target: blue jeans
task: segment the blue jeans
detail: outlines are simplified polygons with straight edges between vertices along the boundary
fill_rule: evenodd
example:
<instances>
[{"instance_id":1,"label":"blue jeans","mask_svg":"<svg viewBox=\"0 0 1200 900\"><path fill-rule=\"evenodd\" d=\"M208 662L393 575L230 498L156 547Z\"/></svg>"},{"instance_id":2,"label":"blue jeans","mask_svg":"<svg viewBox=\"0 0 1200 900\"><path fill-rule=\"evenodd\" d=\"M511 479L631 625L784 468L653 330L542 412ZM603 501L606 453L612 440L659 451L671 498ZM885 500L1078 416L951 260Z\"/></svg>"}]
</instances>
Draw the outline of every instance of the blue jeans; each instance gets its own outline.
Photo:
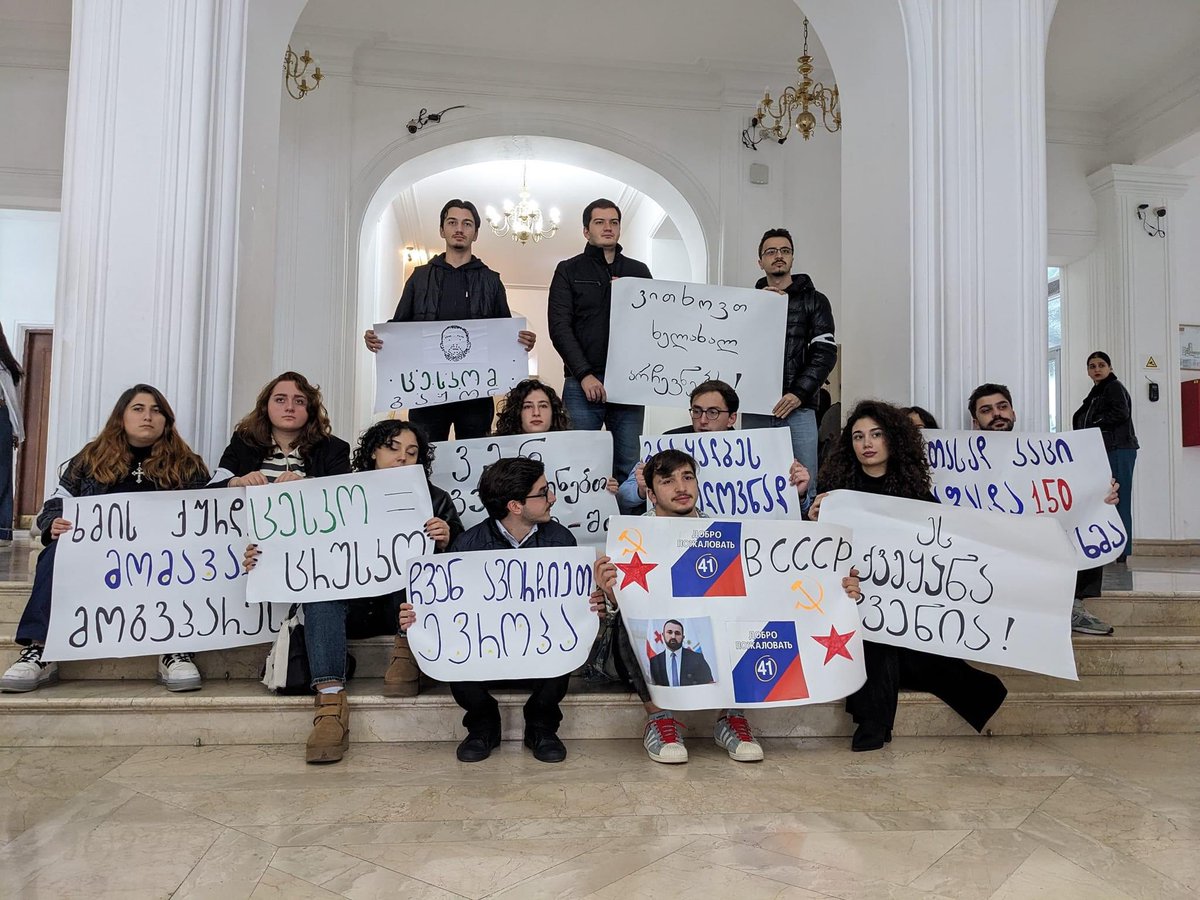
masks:
<instances>
[{"instance_id":1,"label":"blue jeans","mask_svg":"<svg viewBox=\"0 0 1200 900\"><path fill-rule=\"evenodd\" d=\"M14 518L13 472L13 447L12 442L14 433L7 406L0 406L0 540L11 540L13 535L12 529Z\"/></svg>"},{"instance_id":2,"label":"blue jeans","mask_svg":"<svg viewBox=\"0 0 1200 900\"><path fill-rule=\"evenodd\" d=\"M1119 559L1126 559L1131 551L1133 539L1132 522L1132 489L1133 475L1137 454L1137 449L1118 449L1107 452L1112 475L1119 485L1119 497L1117 505L1117 512L1126 530L1128 540Z\"/></svg>"},{"instance_id":3,"label":"blue jeans","mask_svg":"<svg viewBox=\"0 0 1200 900\"><path fill-rule=\"evenodd\" d=\"M50 618L55 554L57 545L56 539L42 550L37 560L34 579L30 597L22 614L15 636L15 643L26 647L31 644L44 645L47 637Z\"/></svg>"},{"instance_id":4,"label":"blue jeans","mask_svg":"<svg viewBox=\"0 0 1200 900\"><path fill-rule=\"evenodd\" d=\"M563 401L572 422L572 427L577 430L600 430L603 426L612 434L614 454L612 475L620 481L624 480L632 468L640 461L639 442L644 425L644 406L609 403L594 403L588 400L578 380L568 375L564 380ZM622 509L623 513L629 514L634 511Z\"/></svg>"},{"instance_id":5,"label":"blue jeans","mask_svg":"<svg viewBox=\"0 0 1200 900\"><path fill-rule=\"evenodd\" d=\"M333 681L345 683L346 679L347 649L347 620L350 604L376 602L386 600L390 609L389 618L394 633L400 606L405 597L404 591L398 591L376 598L331 600L305 604L303 608L304 618L304 638L309 664L312 686Z\"/></svg>"},{"instance_id":6,"label":"blue jeans","mask_svg":"<svg viewBox=\"0 0 1200 900\"><path fill-rule=\"evenodd\" d=\"M805 466L811 475L806 495L802 501L802 511L806 513L816 494L818 467L818 434L815 410L808 408L799 408L791 413L785 420L771 415L746 413L741 416L742 427L749 429L773 427L789 427L791 434L791 440L795 458Z\"/></svg>"}]
</instances>

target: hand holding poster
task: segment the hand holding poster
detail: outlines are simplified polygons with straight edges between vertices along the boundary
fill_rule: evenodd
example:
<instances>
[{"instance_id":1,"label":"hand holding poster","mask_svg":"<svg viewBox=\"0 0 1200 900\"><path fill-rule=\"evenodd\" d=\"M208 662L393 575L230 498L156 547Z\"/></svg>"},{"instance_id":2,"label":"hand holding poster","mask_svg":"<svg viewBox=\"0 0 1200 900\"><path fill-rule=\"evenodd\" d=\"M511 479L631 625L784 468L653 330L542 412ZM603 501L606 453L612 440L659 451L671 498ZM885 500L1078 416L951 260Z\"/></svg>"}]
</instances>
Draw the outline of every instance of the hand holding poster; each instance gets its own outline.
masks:
<instances>
[{"instance_id":1,"label":"hand holding poster","mask_svg":"<svg viewBox=\"0 0 1200 900\"><path fill-rule=\"evenodd\" d=\"M407 574L408 601L415 607L416 622L406 630L410 647L421 670L442 682L554 677L572 671L585 663L598 630L598 616L589 609L595 551L589 548L562 548L449 553L411 559Z\"/></svg>"},{"instance_id":2,"label":"hand holding poster","mask_svg":"<svg viewBox=\"0 0 1200 900\"><path fill-rule=\"evenodd\" d=\"M422 466L407 466L339 476L308 479L247 488L248 541L259 545L262 554L247 580L246 590L248 601L299 603L376 596L404 587L408 560L433 551L433 543L424 533L424 525L432 516L432 506Z\"/></svg>"},{"instance_id":3,"label":"hand holding poster","mask_svg":"<svg viewBox=\"0 0 1200 900\"><path fill-rule=\"evenodd\" d=\"M789 471L794 458L788 429L758 429L641 436L642 461L665 449L680 449L696 459L699 494L698 506L708 517L731 516L771 519L801 519L801 508L799 492L789 483Z\"/></svg>"},{"instance_id":4,"label":"hand holding poster","mask_svg":"<svg viewBox=\"0 0 1200 900\"><path fill-rule=\"evenodd\" d=\"M505 393L528 374L528 355L516 338L526 324L523 318L449 320L375 324L374 329L384 346L376 355L376 412L426 407Z\"/></svg>"},{"instance_id":5,"label":"hand holding poster","mask_svg":"<svg viewBox=\"0 0 1200 900\"><path fill-rule=\"evenodd\" d=\"M691 518L618 516L611 519L607 551L620 572L614 588L624 624L655 704L668 709L715 709L746 706L775 706L825 702L849 695L865 682L861 627L855 605L840 583L849 572L852 549L847 528L806 522L738 521Z\"/></svg>"},{"instance_id":6,"label":"hand holding poster","mask_svg":"<svg viewBox=\"0 0 1200 900\"><path fill-rule=\"evenodd\" d=\"M710 379L724 380L740 393L743 411L769 414L781 395L787 298L762 290L620 277L612 283L609 343L604 382L609 402L643 405L671 405L675 398L686 398L697 384Z\"/></svg>"},{"instance_id":7,"label":"hand holding poster","mask_svg":"<svg viewBox=\"0 0 1200 900\"><path fill-rule=\"evenodd\" d=\"M945 505L1031 516L1048 516L1058 521L1073 544L1077 570L1101 566L1119 556L1128 539L1115 507L1103 501L1109 490L1111 471L1098 428L1062 433L1022 433L991 431L924 430L935 495Z\"/></svg>"},{"instance_id":8,"label":"hand holding poster","mask_svg":"<svg viewBox=\"0 0 1200 900\"><path fill-rule=\"evenodd\" d=\"M55 553L54 600L45 653L46 660L92 659L199 651L272 641L286 615L287 606L246 602L242 555L248 541L244 492L233 488L94 496L65 501L63 516L75 526L58 539Z\"/></svg>"},{"instance_id":9,"label":"hand holding poster","mask_svg":"<svg viewBox=\"0 0 1200 900\"><path fill-rule=\"evenodd\" d=\"M834 490L821 504L820 522L853 528L855 550L852 561L860 572L862 596L859 603L864 639L951 657L981 661L1075 680L1076 676L1070 625L1075 576L1069 542L1057 524L1045 519L1020 520L921 501Z\"/></svg>"},{"instance_id":10,"label":"hand holding poster","mask_svg":"<svg viewBox=\"0 0 1200 900\"><path fill-rule=\"evenodd\" d=\"M526 457L544 462L548 482L555 492L553 519L570 529L580 544L602 544L605 539L605 524L607 517L618 513L615 496L606 489L612 466L612 436L608 431L594 432L567 431L528 435L515 435L436 443L431 482L449 492L465 528L471 528L488 517L478 495L477 486L482 469L502 457Z\"/></svg>"}]
</instances>

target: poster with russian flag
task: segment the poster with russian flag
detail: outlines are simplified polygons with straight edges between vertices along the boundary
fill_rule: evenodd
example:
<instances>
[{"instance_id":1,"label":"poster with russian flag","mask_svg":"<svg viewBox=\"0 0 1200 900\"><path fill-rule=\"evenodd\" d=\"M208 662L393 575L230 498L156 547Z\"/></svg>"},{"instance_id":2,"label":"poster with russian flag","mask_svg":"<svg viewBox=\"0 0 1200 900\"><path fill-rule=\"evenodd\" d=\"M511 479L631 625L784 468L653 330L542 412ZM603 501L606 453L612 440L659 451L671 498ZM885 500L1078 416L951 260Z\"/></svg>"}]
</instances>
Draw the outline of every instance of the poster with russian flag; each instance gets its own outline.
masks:
<instances>
[{"instance_id":1,"label":"poster with russian flag","mask_svg":"<svg viewBox=\"0 0 1200 900\"><path fill-rule=\"evenodd\" d=\"M718 709L731 706L764 707L829 702L849 695L865 681L860 620L854 603L840 584L849 571L853 553L849 528L798 521L617 516L609 520L607 552L619 570L615 590L624 625L654 702L667 709Z\"/></svg>"}]
</instances>

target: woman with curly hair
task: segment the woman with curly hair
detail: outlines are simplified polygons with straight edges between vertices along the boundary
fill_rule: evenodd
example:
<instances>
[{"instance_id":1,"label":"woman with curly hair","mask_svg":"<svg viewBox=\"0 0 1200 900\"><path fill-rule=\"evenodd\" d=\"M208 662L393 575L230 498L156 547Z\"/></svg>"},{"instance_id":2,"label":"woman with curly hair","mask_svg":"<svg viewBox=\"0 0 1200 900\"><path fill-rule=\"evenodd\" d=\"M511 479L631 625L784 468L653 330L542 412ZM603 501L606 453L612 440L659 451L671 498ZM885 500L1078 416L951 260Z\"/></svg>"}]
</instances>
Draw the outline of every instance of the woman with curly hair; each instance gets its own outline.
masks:
<instances>
[{"instance_id":1,"label":"woman with curly hair","mask_svg":"<svg viewBox=\"0 0 1200 900\"><path fill-rule=\"evenodd\" d=\"M891 739L900 688L932 693L961 715L978 733L999 708L1008 692L998 677L974 668L961 659L939 656L912 649L864 641L867 682L847 700L847 708L858 725L851 743L854 751L878 750ZM861 401L851 412L840 435L820 471L821 490L809 512L809 518L817 520L822 499L829 490L846 489L894 497L937 502L931 491L931 478L924 447L916 427L901 409L880 401ZM869 580L864 582L864 591L870 592Z\"/></svg>"},{"instance_id":2,"label":"woman with curly hair","mask_svg":"<svg viewBox=\"0 0 1200 900\"><path fill-rule=\"evenodd\" d=\"M560 397L552 387L535 379L526 379L517 384L504 398L493 434L499 436L542 433L571 430L572 426L569 415Z\"/></svg>"},{"instance_id":3,"label":"woman with curly hair","mask_svg":"<svg viewBox=\"0 0 1200 900\"><path fill-rule=\"evenodd\" d=\"M312 602L304 606L304 637L312 680L311 687L316 692L314 726L306 743L306 761L312 764L341 761L349 743L349 709L345 691L348 636L362 638L394 633L395 637L390 664L384 676L383 696L417 696L419 673L409 649L407 638L398 628L405 592L401 590L375 597ZM353 469L360 472L414 465L424 468L434 514L423 526L434 545L434 552L443 552L464 529L448 493L428 481L435 452L422 429L410 422L389 419L375 423L362 434L353 455ZM254 568L262 552L252 543L246 548L244 562L247 570Z\"/></svg>"},{"instance_id":4,"label":"woman with curly hair","mask_svg":"<svg viewBox=\"0 0 1200 900\"><path fill-rule=\"evenodd\" d=\"M45 548L38 558L31 595L20 620L15 641L26 648L0 680L0 691L27 692L58 681L58 663L42 660L51 611L54 561L58 539L74 526L64 515L64 500L79 497L161 490L184 490L204 487L210 475L202 459L188 446L175 429L175 413L158 388L138 383L121 394L100 433L62 467L58 489L47 499L36 521ZM201 677L189 653L176 653L159 657L158 679L170 692L200 689Z\"/></svg>"}]
</instances>

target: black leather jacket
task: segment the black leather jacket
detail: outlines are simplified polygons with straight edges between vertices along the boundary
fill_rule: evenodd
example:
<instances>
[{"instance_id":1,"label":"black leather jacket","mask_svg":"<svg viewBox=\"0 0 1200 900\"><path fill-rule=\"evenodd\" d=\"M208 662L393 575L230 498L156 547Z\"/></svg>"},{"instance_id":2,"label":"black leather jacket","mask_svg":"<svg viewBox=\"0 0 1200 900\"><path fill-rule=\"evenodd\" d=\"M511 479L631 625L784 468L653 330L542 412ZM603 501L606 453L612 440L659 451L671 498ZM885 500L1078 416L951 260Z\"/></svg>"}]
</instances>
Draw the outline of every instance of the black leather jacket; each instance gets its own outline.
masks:
<instances>
[{"instance_id":1,"label":"black leather jacket","mask_svg":"<svg viewBox=\"0 0 1200 900\"><path fill-rule=\"evenodd\" d=\"M439 320L442 283L446 270L452 268L445 261L445 253L434 257L429 263L415 268L405 283L401 298L391 321L401 322ZM467 281L471 318L508 318L512 315L507 302L506 292L499 275L475 256L461 267Z\"/></svg>"},{"instance_id":2,"label":"black leather jacket","mask_svg":"<svg viewBox=\"0 0 1200 900\"><path fill-rule=\"evenodd\" d=\"M834 337L834 321L829 300L817 290L808 274L793 274L791 284L787 290L788 304L782 392L797 395L803 407L817 408L819 390L836 364L838 352ZM764 288L768 282L764 276L756 284L756 288Z\"/></svg>"},{"instance_id":3,"label":"black leather jacket","mask_svg":"<svg viewBox=\"0 0 1200 900\"><path fill-rule=\"evenodd\" d=\"M611 282L614 277L653 277L645 263L623 256L619 243L613 264L607 264L603 250L588 243L583 253L559 263L552 278L548 299L548 324L551 341L564 362L565 375L581 379L590 374L603 380L609 341L609 323L611 303Z\"/></svg>"},{"instance_id":4,"label":"black leather jacket","mask_svg":"<svg viewBox=\"0 0 1200 900\"><path fill-rule=\"evenodd\" d=\"M1133 426L1130 394L1114 374L1110 373L1105 379L1094 385L1090 392L1072 418L1072 427L1076 430L1091 427L1099 427L1103 436L1106 451L1121 449L1138 449L1139 445Z\"/></svg>"}]
</instances>

